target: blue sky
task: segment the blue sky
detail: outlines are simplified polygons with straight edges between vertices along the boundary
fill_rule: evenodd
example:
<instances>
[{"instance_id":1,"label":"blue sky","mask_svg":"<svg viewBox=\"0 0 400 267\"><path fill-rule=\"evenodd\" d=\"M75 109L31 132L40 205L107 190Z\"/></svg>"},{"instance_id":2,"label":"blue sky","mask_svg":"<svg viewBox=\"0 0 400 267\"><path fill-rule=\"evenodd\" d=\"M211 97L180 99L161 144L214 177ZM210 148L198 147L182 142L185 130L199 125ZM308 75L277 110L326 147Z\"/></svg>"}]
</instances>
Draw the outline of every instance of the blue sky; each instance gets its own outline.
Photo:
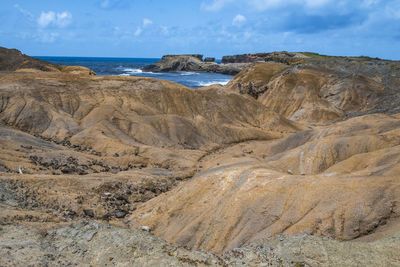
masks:
<instances>
[{"instance_id":1,"label":"blue sky","mask_svg":"<svg viewBox=\"0 0 400 267\"><path fill-rule=\"evenodd\" d=\"M219 58L225 55L254 52L287 51L310 51L333 55L362 55L400 60L400 0L251 0L85 0L0 0L0 46L19 49L29 55L70 56L141 57L159 57L165 54L190 53L198 53Z\"/></svg>"}]
</instances>

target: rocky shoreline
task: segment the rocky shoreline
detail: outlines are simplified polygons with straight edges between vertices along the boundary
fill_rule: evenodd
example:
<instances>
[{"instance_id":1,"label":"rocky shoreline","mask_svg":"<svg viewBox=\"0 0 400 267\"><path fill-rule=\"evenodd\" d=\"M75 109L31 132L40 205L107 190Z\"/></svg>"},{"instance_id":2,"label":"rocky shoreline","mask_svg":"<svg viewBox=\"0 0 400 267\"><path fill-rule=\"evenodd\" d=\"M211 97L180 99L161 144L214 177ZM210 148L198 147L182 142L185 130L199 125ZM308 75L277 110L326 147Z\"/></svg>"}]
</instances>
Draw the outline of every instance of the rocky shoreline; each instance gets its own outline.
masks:
<instances>
[{"instance_id":1,"label":"rocky shoreline","mask_svg":"<svg viewBox=\"0 0 400 267\"><path fill-rule=\"evenodd\" d=\"M248 65L248 63L233 63L223 64L212 62L210 58L206 58L203 62L203 55L164 55L160 61L150 65L144 67L143 70L153 72L170 72L183 71L204 72L217 73L231 75L235 75Z\"/></svg>"}]
</instances>

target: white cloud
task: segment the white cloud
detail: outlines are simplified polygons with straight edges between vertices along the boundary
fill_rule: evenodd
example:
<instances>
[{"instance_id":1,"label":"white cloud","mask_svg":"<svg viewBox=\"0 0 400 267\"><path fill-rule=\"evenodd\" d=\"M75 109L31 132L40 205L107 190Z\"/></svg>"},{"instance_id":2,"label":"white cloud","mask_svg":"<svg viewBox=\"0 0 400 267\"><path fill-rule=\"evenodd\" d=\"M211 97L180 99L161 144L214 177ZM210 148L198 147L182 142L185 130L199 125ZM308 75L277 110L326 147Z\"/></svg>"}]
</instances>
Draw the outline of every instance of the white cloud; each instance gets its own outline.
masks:
<instances>
[{"instance_id":1,"label":"white cloud","mask_svg":"<svg viewBox=\"0 0 400 267\"><path fill-rule=\"evenodd\" d=\"M144 18L143 21L143 27L146 27L152 24L153 23L150 19Z\"/></svg>"},{"instance_id":2,"label":"white cloud","mask_svg":"<svg viewBox=\"0 0 400 267\"><path fill-rule=\"evenodd\" d=\"M56 17L54 12L52 11L48 11L50 12L42 12L39 18L38 19L38 23L40 27L47 27L49 24L54 23L55 19L56 21L55 17Z\"/></svg>"},{"instance_id":3,"label":"white cloud","mask_svg":"<svg viewBox=\"0 0 400 267\"><path fill-rule=\"evenodd\" d=\"M134 36L140 36L143 32L144 28L148 27L150 25L154 23L149 19L148 18L144 18L142 22L142 25L138 27L137 28L135 32L134 31Z\"/></svg>"},{"instance_id":4,"label":"white cloud","mask_svg":"<svg viewBox=\"0 0 400 267\"><path fill-rule=\"evenodd\" d=\"M286 1L274 0L251 0L250 3L252 6L258 10L262 11L265 10L272 8L278 7L285 4ZM294 1L292 0L287 0L290 1Z\"/></svg>"},{"instance_id":5,"label":"white cloud","mask_svg":"<svg viewBox=\"0 0 400 267\"><path fill-rule=\"evenodd\" d=\"M305 2L304 4L308 7L313 8L322 7L330 3L333 0L307 0L303 1Z\"/></svg>"},{"instance_id":6,"label":"white cloud","mask_svg":"<svg viewBox=\"0 0 400 267\"><path fill-rule=\"evenodd\" d=\"M333 2L335 0L208 0L201 3L201 8L207 11L218 11L225 7L229 5L243 6L243 7L247 6L259 11L264 11L270 9L279 8L295 4L304 6L304 7L313 9L323 7ZM367 1L371 1L375 2L380 0L364 0Z\"/></svg>"},{"instance_id":7,"label":"white cloud","mask_svg":"<svg viewBox=\"0 0 400 267\"><path fill-rule=\"evenodd\" d=\"M138 27L136 31L134 32L134 36L139 36L142 32L143 31L141 27Z\"/></svg>"},{"instance_id":8,"label":"white cloud","mask_svg":"<svg viewBox=\"0 0 400 267\"><path fill-rule=\"evenodd\" d=\"M217 11L221 9L226 6L226 5L231 3L235 1L233 0L213 0L210 4L209 0L208 3L203 2L201 5L201 8L208 11Z\"/></svg>"},{"instance_id":9,"label":"white cloud","mask_svg":"<svg viewBox=\"0 0 400 267\"><path fill-rule=\"evenodd\" d=\"M167 26L161 26L161 30L164 35L169 35L169 30Z\"/></svg>"},{"instance_id":10,"label":"white cloud","mask_svg":"<svg viewBox=\"0 0 400 267\"><path fill-rule=\"evenodd\" d=\"M43 28L47 27L47 26L51 25L59 27L64 27L70 24L72 20L72 15L69 11L65 11L61 13L56 13L53 11L49 11L47 12L41 12L41 14L37 21L38 25Z\"/></svg>"},{"instance_id":11,"label":"white cloud","mask_svg":"<svg viewBox=\"0 0 400 267\"><path fill-rule=\"evenodd\" d=\"M232 22L233 25L235 26L239 26L245 22L246 21L246 17L242 16L244 15L238 14L234 17L234 18Z\"/></svg>"},{"instance_id":12,"label":"white cloud","mask_svg":"<svg viewBox=\"0 0 400 267\"><path fill-rule=\"evenodd\" d=\"M56 24L57 25L61 27L64 27L70 24L72 20L72 14L68 12L65 11L61 13L57 13L57 17Z\"/></svg>"},{"instance_id":13,"label":"white cloud","mask_svg":"<svg viewBox=\"0 0 400 267\"><path fill-rule=\"evenodd\" d=\"M362 4L362 6L366 7L370 7L374 5L376 5L380 3L380 0L364 0Z\"/></svg>"},{"instance_id":14,"label":"white cloud","mask_svg":"<svg viewBox=\"0 0 400 267\"><path fill-rule=\"evenodd\" d=\"M59 33L55 32L48 33L46 32L40 32L38 38L38 40L44 43L53 43L59 35Z\"/></svg>"},{"instance_id":15,"label":"white cloud","mask_svg":"<svg viewBox=\"0 0 400 267\"><path fill-rule=\"evenodd\" d=\"M17 4L15 4L14 7L15 8L23 15L27 17L31 20L33 20L33 16L34 17L32 13L25 9L24 9Z\"/></svg>"},{"instance_id":16,"label":"white cloud","mask_svg":"<svg viewBox=\"0 0 400 267\"><path fill-rule=\"evenodd\" d=\"M386 13L387 17L395 19L400 19L400 3L396 2L398 3L394 3L391 5L386 6Z\"/></svg>"}]
</instances>

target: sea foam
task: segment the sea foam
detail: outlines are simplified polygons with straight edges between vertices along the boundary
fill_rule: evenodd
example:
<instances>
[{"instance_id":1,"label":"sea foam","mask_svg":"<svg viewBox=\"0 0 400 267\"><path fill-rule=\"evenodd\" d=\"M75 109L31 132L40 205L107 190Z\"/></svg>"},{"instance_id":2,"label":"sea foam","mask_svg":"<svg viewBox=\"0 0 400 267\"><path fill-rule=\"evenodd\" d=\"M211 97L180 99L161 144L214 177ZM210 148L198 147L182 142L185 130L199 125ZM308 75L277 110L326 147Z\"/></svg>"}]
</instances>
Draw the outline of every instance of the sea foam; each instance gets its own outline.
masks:
<instances>
[{"instance_id":1,"label":"sea foam","mask_svg":"<svg viewBox=\"0 0 400 267\"><path fill-rule=\"evenodd\" d=\"M224 86L230 81L228 80L226 81L201 81L197 82L197 86L203 87L208 86L215 84L219 84Z\"/></svg>"}]
</instances>

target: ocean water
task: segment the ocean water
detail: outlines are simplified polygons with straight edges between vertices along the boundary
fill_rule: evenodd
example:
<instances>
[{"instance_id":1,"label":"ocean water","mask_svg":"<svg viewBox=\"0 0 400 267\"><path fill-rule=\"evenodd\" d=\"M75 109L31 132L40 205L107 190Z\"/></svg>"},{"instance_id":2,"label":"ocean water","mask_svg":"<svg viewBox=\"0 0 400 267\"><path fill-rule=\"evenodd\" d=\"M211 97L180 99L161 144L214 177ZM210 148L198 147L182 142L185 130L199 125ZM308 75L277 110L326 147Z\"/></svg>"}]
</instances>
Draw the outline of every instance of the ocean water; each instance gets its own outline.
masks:
<instances>
[{"instance_id":1,"label":"ocean water","mask_svg":"<svg viewBox=\"0 0 400 267\"><path fill-rule=\"evenodd\" d=\"M121 75L136 76L156 78L173 81L192 88L197 88L214 84L218 84L225 85L231 80L232 76L228 75L212 73L186 72L177 72L161 73L145 72L141 69L146 65L147 65L157 62L160 58L111 58L89 57L57 57L41 56L37 58L56 64L78 66L83 66L91 69L99 75Z\"/></svg>"}]
</instances>

